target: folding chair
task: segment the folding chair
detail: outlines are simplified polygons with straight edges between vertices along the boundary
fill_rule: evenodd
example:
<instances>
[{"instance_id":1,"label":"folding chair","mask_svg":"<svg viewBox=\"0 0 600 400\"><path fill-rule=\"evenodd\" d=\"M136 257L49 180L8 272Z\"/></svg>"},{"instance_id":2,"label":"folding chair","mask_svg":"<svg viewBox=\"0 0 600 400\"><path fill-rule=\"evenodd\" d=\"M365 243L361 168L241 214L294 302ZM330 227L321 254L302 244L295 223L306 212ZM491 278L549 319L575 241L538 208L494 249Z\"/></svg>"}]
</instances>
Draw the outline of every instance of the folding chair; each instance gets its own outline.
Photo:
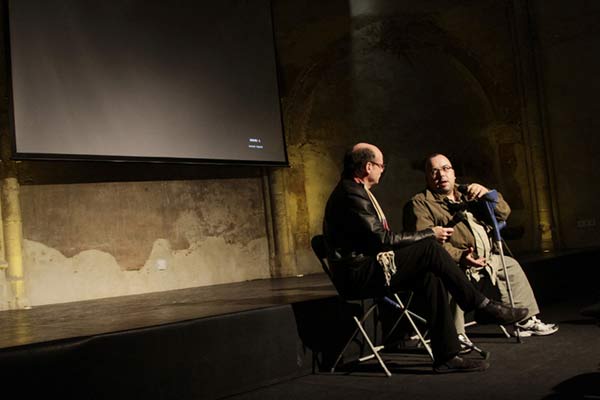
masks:
<instances>
[{"instance_id":1,"label":"folding chair","mask_svg":"<svg viewBox=\"0 0 600 400\"><path fill-rule=\"evenodd\" d=\"M401 313L388 334L388 338L396 328L403 317L406 317L417 336L421 345L424 347L433 361L433 355L428 342L418 328L413 319L414 318L426 324L426 320L409 310L408 307L412 298L412 292L410 292L406 305L402 302L398 294L395 293L374 298L373 297L357 298L349 298L343 295L336 286L339 295L345 301L361 301L362 308L363 312L361 317L353 316L356 328L348 340L336 359L330 370L333 373L351 344L360 334L366 342L370 350L370 354L362 357L362 347L360 356L355 361L362 362L376 358L378 362L388 377L392 375L379 353L385 347L382 345L375 345L375 341L370 338L365 328L365 323L371 315L376 315L379 306L384 303L391 305ZM311 243L312 249L319 260L324 271L329 277L335 287L335 283L327 260L327 250L325 241L323 235L317 235L312 238ZM373 299L373 303L365 310L365 306L364 301Z\"/></svg>"}]
</instances>

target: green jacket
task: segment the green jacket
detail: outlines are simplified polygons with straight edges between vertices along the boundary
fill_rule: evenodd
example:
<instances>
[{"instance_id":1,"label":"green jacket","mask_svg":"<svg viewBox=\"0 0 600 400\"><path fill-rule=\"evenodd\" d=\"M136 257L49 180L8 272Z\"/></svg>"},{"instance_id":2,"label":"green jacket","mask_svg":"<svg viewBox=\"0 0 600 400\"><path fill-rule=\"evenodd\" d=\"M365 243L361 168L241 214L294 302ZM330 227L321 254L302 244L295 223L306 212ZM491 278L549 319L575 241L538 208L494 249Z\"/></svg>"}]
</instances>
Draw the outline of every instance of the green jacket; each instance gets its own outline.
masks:
<instances>
[{"instance_id":1,"label":"green jacket","mask_svg":"<svg viewBox=\"0 0 600 400\"><path fill-rule=\"evenodd\" d=\"M454 213L445 200L446 196L434 193L426 189L411 198L404 208L403 217L404 230L409 231L417 231L436 226L448 226L454 217ZM474 236L468 224L466 223L459 223L453 227L454 231L449 241L443 245L456 262L460 263L463 252L470 247L476 248ZM499 192L498 203L495 210L496 218L500 221L506 221L510 213L510 208ZM488 232L492 229L477 216L477 212L474 212L475 217L479 223L485 227ZM465 201L465 197L455 189L455 194L461 201Z\"/></svg>"}]
</instances>

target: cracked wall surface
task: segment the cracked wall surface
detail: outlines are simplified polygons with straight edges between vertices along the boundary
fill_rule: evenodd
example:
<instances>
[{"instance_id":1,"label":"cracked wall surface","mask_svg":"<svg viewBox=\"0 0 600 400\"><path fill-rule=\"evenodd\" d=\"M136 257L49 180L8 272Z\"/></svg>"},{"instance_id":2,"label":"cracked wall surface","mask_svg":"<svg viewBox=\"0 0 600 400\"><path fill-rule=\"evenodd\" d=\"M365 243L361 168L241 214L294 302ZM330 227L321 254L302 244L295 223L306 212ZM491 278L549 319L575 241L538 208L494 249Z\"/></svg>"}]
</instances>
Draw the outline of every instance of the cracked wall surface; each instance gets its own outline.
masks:
<instances>
[{"instance_id":1,"label":"cracked wall surface","mask_svg":"<svg viewBox=\"0 0 600 400\"><path fill-rule=\"evenodd\" d=\"M283 275L321 272L308 243L313 234L320 233L324 205L339 176L343 151L358 141L370 141L383 147L389 167L376 193L393 227L400 228L404 201L425 186L421 160L432 151L450 154L460 181L480 181L501 191L514 209L508 226L520 228L522 235L509 243L518 252L536 251L536 202L532 174L530 127L546 128L547 158L557 190L553 205L559 218L563 243L572 248L597 245L600 218L597 214L598 144L597 68L600 59L593 50L599 38L595 19L600 12L594 2L576 1L569 8L559 1L481 1L331 0L320 2L273 0L273 20L279 67L281 100L290 168L282 170L277 200L286 204L284 219L292 237L295 262L290 270L270 272L269 211L265 212L265 188L257 170L244 169L248 174L227 167L46 161L22 162L18 166L23 216L26 285L30 302L34 305L225 283ZM1 135L9 135L7 49L0 55L3 71L0 87L5 99L0 102ZM539 49L539 81L524 82L520 62ZM518 26L512 13L528 7L535 26ZM546 114L538 120L527 115L527 105L538 102L546 107ZM516 46L515 37L534 35L530 48ZM0 278L0 299L11 297L3 274ZM534 86L541 98L525 99L523 91ZM578 220L595 225L576 226Z\"/></svg>"},{"instance_id":2,"label":"cracked wall surface","mask_svg":"<svg viewBox=\"0 0 600 400\"><path fill-rule=\"evenodd\" d=\"M23 186L21 190L27 291L31 303L35 305L175 289L249 280L269 277L268 245L266 235L261 183L258 179L206 181L186 181Z\"/></svg>"}]
</instances>

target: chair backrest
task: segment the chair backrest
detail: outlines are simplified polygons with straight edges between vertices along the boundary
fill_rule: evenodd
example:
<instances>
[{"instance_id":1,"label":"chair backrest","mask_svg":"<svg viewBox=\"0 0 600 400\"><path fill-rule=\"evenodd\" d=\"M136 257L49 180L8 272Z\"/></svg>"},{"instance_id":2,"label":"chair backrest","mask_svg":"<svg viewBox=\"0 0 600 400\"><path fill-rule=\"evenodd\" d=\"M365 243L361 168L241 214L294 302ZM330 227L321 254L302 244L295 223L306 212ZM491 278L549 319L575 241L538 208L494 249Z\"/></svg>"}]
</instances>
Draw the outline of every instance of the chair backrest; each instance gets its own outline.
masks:
<instances>
[{"instance_id":1,"label":"chair backrest","mask_svg":"<svg viewBox=\"0 0 600 400\"><path fill-rule=\"evenodd\" d=\"M321 264L323 270L329 277L334 286L340 295L341 296L348 300L359 300L371 298L380 298L389 294L387 289L382 286L381 290L370 290L359 295L355 293L350 294L345 290L337 285L327 259L328 251L324 236L322 235L316 235L311 240L311 246L314 252Z\"/></svg>"},{"instance_id":2,"label":"chair backrest","mask_svg":"<svg viewBox=\"0 0 600 400\"><path fill-rule=\"evenodd\" d=\"M327 260L327 247L325 241L324 235L315 235L311 240L311 246L317 258L318 258L324 272L328 275L331 280L332 274L329 267Z\"/></svg>"}]
</instances>

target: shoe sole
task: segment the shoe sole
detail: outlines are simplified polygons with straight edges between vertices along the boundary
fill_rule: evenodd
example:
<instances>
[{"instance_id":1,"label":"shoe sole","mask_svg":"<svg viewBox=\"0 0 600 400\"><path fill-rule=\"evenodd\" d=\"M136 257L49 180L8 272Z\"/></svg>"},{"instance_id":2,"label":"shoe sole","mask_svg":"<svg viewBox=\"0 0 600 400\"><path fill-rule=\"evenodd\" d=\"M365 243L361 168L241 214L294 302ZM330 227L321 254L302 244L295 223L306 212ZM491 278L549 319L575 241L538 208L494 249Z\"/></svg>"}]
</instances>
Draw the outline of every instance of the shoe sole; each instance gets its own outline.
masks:
<instances>
[{"instance_id":1,"label":"shoe sole","mask_svg":"<svg viewBox=\"0 0 600 400\"><path fill-rule=\"evenodd\" d=\"M519 337L523 337L540 336L547 336L551 335L555 333L560 329L557 328L553 330L548 332L540 333L542 332L526 331L519 331ZM513 333L514 337L515 336L517 335Z\"/></svg>"}]
</instances>

